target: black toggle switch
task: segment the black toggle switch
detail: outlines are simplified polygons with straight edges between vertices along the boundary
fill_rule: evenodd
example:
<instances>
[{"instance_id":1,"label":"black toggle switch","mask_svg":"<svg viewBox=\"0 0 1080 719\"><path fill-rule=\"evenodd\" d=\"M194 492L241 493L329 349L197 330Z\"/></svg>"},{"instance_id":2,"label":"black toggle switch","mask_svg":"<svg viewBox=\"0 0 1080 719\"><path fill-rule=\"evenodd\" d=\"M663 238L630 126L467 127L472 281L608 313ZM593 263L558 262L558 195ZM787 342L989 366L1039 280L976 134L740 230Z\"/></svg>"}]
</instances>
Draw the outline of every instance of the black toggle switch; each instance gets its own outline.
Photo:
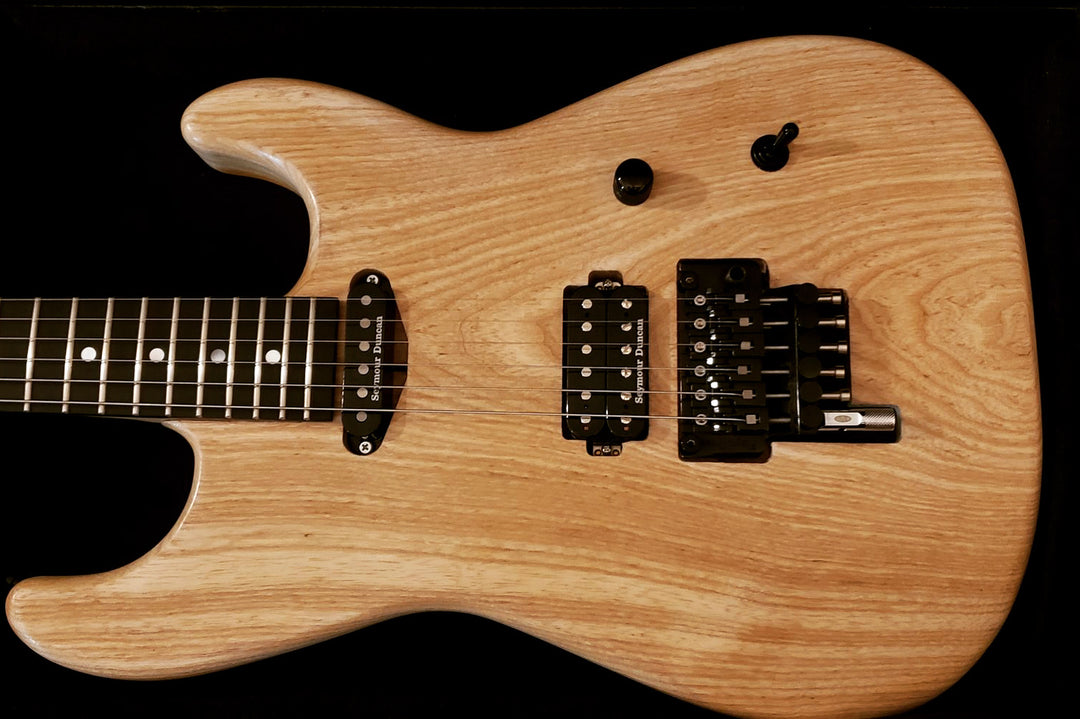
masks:
<instances>
[{"instance_id":1,"label":"black toggle switch","mask_svg":"<svg viewBox=\"0 0 1080 719\"><path fill-rule=\"evenodd\" d=\"M756 139L751 148L751 158L756 166L765 171L774 172L785 166L789 158L788 144L798 136L800 128L794 123L786 123L776 135L765 135Z\"/></svg>"}]
</instances>

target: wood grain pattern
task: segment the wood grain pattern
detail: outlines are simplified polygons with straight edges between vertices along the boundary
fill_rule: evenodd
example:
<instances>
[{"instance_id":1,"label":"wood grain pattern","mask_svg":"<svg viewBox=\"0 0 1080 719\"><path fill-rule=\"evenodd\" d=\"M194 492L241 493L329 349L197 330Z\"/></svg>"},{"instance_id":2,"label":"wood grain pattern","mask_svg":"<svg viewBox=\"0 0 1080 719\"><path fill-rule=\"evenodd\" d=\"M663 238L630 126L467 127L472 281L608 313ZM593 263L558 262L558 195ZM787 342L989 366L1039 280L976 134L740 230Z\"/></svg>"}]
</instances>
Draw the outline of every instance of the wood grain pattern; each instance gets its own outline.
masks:
<instances>
[{"instance_id":1,"label":"wood grain pattern","mask_svg":"<svg viewBox=\"0 0 1080 719\"><path fill-rule=\"evenodd\" d=\"M1008 172L990 132L964 97L936 72L900 52L861 41L805 36L738 44L671 64L524 126L494 133L453 132L349 92L291 80L259 80L227 86L198 99L183 117L185 139L215 168L277 181L304 197L311 217L311 250L294 295L344 296L354 271L376 267L393 281L410 339L409 388L383 448L365 459L344 452L338 424L171 422L196 448L196 476L188 506L174 529L148 556L105 575L27 579L8 594L8 616L19 635L49 659L98 675L147 678L196 674L291 650L402 613L434 609L469 611L512 625L689 701L746 716L870 716L921 703L948 687L977 659L1005 619L1024 569L1037 507L1041 445L1033 324L1022 233ZM561 290L598 269L616 269L651 292L652 413L675 415L674 267L683 257L763 257L777 285L806 281L850 291L855 396L859 402L899 404L905 433L899 445L775 445L772 460L759 466L679 462L674 422L652 421L649 437L617 458L593 459L559 432ZM625 207L611 196L611 172L626 157L645 157L657 172L653 196L641 207ZM780 173L761 173L747 159L751 141L791 120L801 127L789 165ZM426 414L429 409L496 410L501 414Z\"/></svg>"}]
</instances>

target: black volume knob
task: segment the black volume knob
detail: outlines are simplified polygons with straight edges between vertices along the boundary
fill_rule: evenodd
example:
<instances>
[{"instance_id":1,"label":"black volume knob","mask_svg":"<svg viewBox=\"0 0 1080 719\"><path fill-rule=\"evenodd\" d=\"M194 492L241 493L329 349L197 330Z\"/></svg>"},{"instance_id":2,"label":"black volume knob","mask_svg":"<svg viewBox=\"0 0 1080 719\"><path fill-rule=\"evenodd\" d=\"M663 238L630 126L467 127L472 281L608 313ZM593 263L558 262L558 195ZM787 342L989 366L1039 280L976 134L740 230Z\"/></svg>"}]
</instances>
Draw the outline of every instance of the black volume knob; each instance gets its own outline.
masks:
<instances>
[{"instance_id":1,"label":"black volume knob","mask_svg":"<svg viewBox=\"0 0 1080 719\"><path fill-rule=\"evenodd\" d=\"M648 163L641 159L633 158L622 162L616 169L613 182L613 190L617 199L627 205L638 205L644 202L650 195L653 182L653 172Z\"/></svg>"},{"instance_id":2,"label":"black volume knob","mask_svg":"<svg viewBox=\"0 0 1080 719\"><path fill-rule=\"evenodd\" d=\"M756 166L765 171L776 171L785 166L789 158L788 144L798 136L800 128L794 123L786 123L776 135L765 135L756 139L751 148L751 158Z\"/></svg>"}]
</instances>

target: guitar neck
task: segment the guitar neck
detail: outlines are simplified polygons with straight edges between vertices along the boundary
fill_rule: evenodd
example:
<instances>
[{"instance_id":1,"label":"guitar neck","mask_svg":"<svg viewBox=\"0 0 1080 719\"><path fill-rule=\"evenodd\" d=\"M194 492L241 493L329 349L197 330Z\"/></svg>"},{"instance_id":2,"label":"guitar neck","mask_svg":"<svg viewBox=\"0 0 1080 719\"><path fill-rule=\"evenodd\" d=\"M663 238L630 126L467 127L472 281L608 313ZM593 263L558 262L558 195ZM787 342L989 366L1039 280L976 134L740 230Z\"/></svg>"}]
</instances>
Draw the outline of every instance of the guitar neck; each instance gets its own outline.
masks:
<instances>
[{"instance_id":1,"label":"guitar neck","mask_svg":"<svg viewBox=\"0 0 1080 719\"><path fill-rule=\"evenodd\" d=\"M288 298L0 299L0 411L41 412L165 418L197 418L329 420L334 408L338 305L337 298Z\"/></svg>"}]
</instances>

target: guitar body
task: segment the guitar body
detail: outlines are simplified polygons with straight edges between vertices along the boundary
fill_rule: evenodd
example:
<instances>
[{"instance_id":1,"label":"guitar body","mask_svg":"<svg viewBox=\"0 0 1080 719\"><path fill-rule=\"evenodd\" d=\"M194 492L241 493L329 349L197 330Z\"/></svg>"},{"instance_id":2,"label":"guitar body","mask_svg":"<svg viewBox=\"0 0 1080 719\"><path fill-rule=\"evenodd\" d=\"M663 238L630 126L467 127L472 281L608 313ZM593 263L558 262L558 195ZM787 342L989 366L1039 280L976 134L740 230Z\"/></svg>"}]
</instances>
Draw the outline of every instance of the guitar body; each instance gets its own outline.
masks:
<instances>
[{"instance_id":1,"label":"guitar body","mask_svg":"<svg viewBox=\"0 0 1080 719\"><path fill-rule=\"evenodd\" d=\"M990 131L965 98L936 72L898 51L856 40L810 37L755 41L675 62L526 125L496 133L465 133L431 125L381 103L326 86L286 80L258 80L221 87L196 101L182 119L185 139L214 168L280 182L305 198L311 221L310 259L292 295L344 297L355 272L376 268L392 281L409 340L409 378L382 448L366 457L345 450L340 422L171 421L195 448L196 474L189 502L171 534L135 563L100 575L26 579L9 594L7 612L16 631L40 654L74 669L111 677L164 678L208 672L302 647L403 613L454 609L501 621L678 697L729 713L752 716L866 716L897 711L932 698L964 674L992 640L1008 613L1025 567L1038 503L1041 441L1034 334L1024 242L1008 171ZM777 285L808 282L849 292L853 393L859 403L899 405L904 433L896 444L777 443L765 463L685 462L678 458L676 387L675 267L681 258L763 257ZM594 457L560 431L563 289L609 269L650 291L651 421L647 440L627 443L620 457ZM631 156L646 159L656 172L651 198L634 208L614 199L614 167ZM751 142L791 121L801 129L783 170L763 173L748 158Z\"/></svg>"}]
</instances>

